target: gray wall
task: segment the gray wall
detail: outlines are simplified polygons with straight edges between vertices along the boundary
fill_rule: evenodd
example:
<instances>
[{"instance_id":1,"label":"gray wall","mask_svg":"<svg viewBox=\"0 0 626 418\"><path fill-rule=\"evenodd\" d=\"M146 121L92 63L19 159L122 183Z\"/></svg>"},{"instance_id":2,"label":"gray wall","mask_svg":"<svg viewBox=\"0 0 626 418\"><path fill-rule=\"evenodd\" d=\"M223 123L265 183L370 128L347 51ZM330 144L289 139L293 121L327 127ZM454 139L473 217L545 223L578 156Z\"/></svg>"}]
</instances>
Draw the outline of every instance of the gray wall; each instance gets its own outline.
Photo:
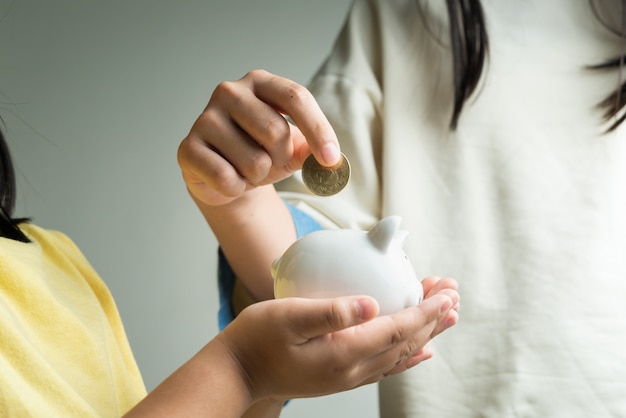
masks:
<instances>
[{"instance_id":1,"label":"gray wall","mask_svg":"<svg viewBox=\"0 0 626 418\"><path fill-rule=\"evenodd\" d=\"M175 157L177 146L207 102L214 87L222 80L240 78L248 69L265 68L305 84L326 55L349 6L349 0L150 0L0 0L0 111L17 166L19 192L18 215L31 216L38 225L66 232L78 244L113 292L148 390L156 385L193 354L216 333L216 242L183 187ZM293 402L284 413L284 417L377 417L376 388L369 387L331 397Z\"/></svg>"}]
</instances>

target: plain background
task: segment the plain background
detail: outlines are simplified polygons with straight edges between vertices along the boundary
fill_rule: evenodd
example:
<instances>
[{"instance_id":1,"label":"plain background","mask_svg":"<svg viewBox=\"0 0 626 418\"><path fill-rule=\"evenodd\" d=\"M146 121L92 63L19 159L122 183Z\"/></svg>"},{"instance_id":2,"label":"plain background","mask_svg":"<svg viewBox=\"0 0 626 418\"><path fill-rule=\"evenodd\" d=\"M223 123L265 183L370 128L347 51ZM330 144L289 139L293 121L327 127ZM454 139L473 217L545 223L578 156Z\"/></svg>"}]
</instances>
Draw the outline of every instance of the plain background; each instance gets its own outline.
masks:
<instances>
[{"instance_id":1,"label":"plain background","mask_svg":"<svg viewBox=\"0 0 626 418\"><path fill-rule=\"evenodd\" d=\"M347 12L350 0L17 0L0 0L0 113L17 168L19 197L16 216L29 216L40 226L64 231L76 242L113 292L129 338L149 391L203 346L217 332L216 241L185 190L176 161L176 149L220 81L238 79L251 69L264 68L305 84L326 56ZM371 386L329 397L291 402L283 417L378 417L376 388Z\"/></svg>"}]
</instances>

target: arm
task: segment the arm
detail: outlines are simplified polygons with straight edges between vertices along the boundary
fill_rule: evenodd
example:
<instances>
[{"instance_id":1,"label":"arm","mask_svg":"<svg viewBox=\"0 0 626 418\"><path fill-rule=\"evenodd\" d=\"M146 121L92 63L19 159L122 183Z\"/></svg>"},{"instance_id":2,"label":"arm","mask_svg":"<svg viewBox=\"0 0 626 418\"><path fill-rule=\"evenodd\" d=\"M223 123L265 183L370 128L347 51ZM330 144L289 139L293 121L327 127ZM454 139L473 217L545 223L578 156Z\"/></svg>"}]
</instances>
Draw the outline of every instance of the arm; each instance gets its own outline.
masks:
<instances>
[{"instance_id":1,"label":"arm","mask_svg":"<svg viewBox=\"0 0 626 418\"><path fill-rule=\"evenodd\" d=\"M306 88L289 80L259 70L250 72L240 80L221 83L215 90L207 106L179 147L178 159L188 190L209 224L236 275L257 300L273 298L270 265L297 237L287 209L274 189L273 184L288 177L301 168L304 160L312 152L323 165L331 166L339 160L339 147L336 135L311 94ZM289 116L295 123L289 123L284 115Z\"/></svg>"},{"instance_id":2,"label":"arm","mask_svg":"<svg viewBox=\"0 0 626 418\"><path fill-rule=\"evenodd\" d=\"M277 417L284 402L288 399L325 395L351 389L362 385L376 382L389 375L400 373L433 355L425 345L430 339L457 321L458 295L455 282L450 279L437 280L431 277L424 282L429 289L428 296L422 304L390 316L378 316L378 305L372 298L361 296L326 299L303 299L291 298L261 302L248 307L224 330L127 414L125 418L187 416L231 418L254 411L256 417Z\"/></svg>"},{"instance_id":3,"label":"arm","mask_svg":"<svg viewBox=\"0 0 626 418\"><path fill-rule=\"evenodd\" d=\"M237 278L243 282L248 292L257 300L273 299L273 280L270 273L270 266L274 259L284 252L296 238L296 233L289 211L276 192L272 185L265 185L249 191L237 200L222 206L210 206L194 197L196 203L216 237L223 252Z\"/></svg>"}]
</instances>

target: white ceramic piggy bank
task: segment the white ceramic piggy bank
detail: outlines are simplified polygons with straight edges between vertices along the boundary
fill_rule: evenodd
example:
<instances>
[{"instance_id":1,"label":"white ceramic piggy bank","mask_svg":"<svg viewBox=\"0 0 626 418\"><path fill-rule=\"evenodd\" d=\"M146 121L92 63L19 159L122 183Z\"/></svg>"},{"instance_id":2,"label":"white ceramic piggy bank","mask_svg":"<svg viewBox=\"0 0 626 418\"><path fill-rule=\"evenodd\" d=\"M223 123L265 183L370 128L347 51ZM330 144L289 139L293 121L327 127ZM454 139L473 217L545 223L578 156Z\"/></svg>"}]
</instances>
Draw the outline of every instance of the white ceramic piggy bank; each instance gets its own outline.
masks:
<instances>
[{"instance_id":1,"label":"white ceramic piggy bank","mask_svg":"<svg viewBox=\"0 0 626 418\"><path fill-rule=\"evenodd\" d=\"M401 218L397 216L390 216L381 220L369 231L344 229L316 231L300 238L290 246L282 256L274 261L271 272L274 278L275 298L292 297L323 298L350 295L368 295L374 297L379 303L381 315L389 314L420 303L423 296L423 289L408 258L401 247L408 233L399 229Z\"/></svg>"}]
</instances>

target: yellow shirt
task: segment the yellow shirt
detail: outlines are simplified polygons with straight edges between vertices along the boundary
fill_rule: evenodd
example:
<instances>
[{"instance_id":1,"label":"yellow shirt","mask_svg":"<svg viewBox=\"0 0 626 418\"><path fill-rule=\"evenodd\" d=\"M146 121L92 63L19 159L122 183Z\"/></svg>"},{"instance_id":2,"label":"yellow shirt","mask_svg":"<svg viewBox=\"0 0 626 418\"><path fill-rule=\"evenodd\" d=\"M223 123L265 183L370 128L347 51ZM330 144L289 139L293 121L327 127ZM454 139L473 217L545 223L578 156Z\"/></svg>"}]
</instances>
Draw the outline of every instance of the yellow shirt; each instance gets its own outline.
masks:
<instances>
[{"instance_id":1,"label":"yellow shirt","mask_svg":"<svg viewBox=\"0 0 626 418\"><path fill-rule=\"evenodd\" d=\"M27 244L0 237L0 415L15 417L119 417L145 396L146 392L141 376L133 356L114 301L106 286L76 246L67 236L55 231L47 231L33 225L23 225L22 229L32 242Z\"/></svg>"}]
</instances>

